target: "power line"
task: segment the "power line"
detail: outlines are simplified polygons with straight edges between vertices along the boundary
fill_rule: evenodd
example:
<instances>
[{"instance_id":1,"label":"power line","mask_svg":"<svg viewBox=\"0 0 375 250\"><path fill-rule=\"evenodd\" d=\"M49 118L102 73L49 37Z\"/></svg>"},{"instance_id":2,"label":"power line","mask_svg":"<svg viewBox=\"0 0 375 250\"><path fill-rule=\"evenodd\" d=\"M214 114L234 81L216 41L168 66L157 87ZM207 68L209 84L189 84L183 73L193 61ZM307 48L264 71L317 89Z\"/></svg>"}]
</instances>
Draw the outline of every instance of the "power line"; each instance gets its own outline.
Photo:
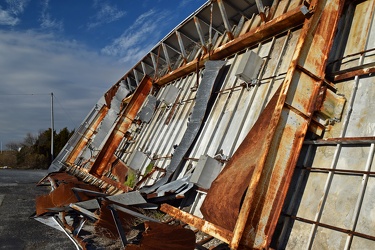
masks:
<instances>
[{"instance_id":1,"label":"power line","mask_svg":"<svg viewBox=\"0 0 375 250\"><path fill-rule=\"evenodd\" d=\"M6 94L0 93L0 96L49 96L52 94L50 93L17 93L19 94L13 93L8 93ZM56 93L53 93L54 98L56 99L61 109L62 109L66 116L70 121L73 128L75 128L77 124L73 120L69 113L66 110L60 101L58 97L57 99Z\"/></svg>"},{"instance_id":2,"label":"power line","mask_svg":"<svg viewBox=\"0 0 375 250\"><path fill-rule=\"evenodd\" d=\"M55 93L54 92L54 96L57 101L59 104L61 108L65 114L69 119L73 126L74 127L75 127L75 123L68 112L66 110L61 103L57 97Z\"/></svg>"},{"instance_id":3,"label":"power line","mask_svg":"<svg viewBox=\"0 0 375 250\"><path fill-rule=\"evenodd\" d=\"M25 96L40 95L52 95L49 93L24 93L22 94L0 94L0 96Z\"/></svg>"}]
</instances>

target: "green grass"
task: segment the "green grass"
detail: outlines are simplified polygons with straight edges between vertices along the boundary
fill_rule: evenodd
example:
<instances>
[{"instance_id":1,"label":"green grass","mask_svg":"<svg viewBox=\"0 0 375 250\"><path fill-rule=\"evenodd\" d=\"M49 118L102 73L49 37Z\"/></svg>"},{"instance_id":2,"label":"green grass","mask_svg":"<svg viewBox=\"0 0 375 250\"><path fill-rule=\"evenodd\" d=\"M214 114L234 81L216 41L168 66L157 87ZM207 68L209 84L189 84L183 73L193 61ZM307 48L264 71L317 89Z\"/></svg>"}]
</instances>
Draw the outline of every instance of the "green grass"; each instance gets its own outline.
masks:
<instances>
[{"instance_id":1,"label":"green grass","mask_svg":"<svg viewBox=\"0 0 375 250\"><path fill-rule=\"evenodd\" d=\"M127 178L124 184L129 187L133 188L135 186L136 182L136 174L132 171L129 170L127 177Z\"/></svg>"},{"instance_id":2,"label":"green grass","mask_svg":"<svg viewBox=\"0 0 375 250\"><path fill-rule=\"evenodd\" d=\"M144 174L146 175L147 174L151 172L154 166L154 162L152 160L148 166L147 166Z\"/></svg>"}]
</instances>

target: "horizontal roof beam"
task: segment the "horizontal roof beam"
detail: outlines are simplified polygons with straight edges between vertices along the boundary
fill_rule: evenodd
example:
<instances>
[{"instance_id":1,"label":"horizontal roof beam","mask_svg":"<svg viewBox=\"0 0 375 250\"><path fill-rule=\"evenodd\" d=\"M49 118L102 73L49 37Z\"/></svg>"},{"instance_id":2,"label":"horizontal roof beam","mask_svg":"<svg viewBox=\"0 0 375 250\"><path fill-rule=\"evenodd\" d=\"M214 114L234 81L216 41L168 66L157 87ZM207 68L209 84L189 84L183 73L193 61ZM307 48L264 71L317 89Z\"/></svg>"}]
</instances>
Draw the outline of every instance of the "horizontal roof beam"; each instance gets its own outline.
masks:
<instances>
[{"instance_id":1,"label":"horizontal roof beam","mask_svg":"<svg viewBox=\"0 0 375 250\"><path fill-rule=\"evenodd\" d=\"M224 58L232 54L242 50L248 47L256 44L268 38L279 34L299 25L303 24L305 17L300 10L300 8L305 5L301 5L286 13L262 25L257 28L234 39L212 51L211 55L206 55L202 57L199 61L196 59L177 69L165 75L156 81L156 84L161 85L167 84L169 82L184 76L196 70L196 66L199 62L199 67L203 67L205 62L210 59L211 60L219 60Z\"/></svg>"}]
</instances>

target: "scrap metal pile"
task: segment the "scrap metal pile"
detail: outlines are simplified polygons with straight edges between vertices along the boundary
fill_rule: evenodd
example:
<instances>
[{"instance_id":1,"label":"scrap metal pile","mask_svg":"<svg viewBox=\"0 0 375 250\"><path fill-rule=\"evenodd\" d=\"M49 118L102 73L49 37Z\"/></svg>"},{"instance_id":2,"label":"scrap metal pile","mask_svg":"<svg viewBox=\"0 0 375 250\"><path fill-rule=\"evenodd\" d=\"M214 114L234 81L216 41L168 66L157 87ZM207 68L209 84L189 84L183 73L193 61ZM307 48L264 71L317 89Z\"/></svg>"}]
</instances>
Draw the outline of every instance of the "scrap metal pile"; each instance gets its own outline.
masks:
<instances>
[{"instance_id":1,"label":"scrap metal pile","mask_svg":"<svg viewBox=\"0 0 375 250\"><path fill-rule=\"evenodd\" d=\"M371 228L375 219L361 220L363 215L372 210L373 173L371 167L375 150L375 140L371 117L360 115L375 107L364 105L375 94L363 86L374 71L374 13L375 1L307 0L217 0L207 2L158 43L150 52L107 91L94 107L50 167L49 173L39 184L51 184L51 192L36 199L35 219L63 231L72 241L78 249L117 248L134 249L227 249L305 248L374 246L375 234ZM355 163L351 162L351 154L362 148ZM350 183L350 190L343 191L343 183ZM367 129L362 128L352 121L360 121ZM367 162L365 170L360 170L363 162ZM333 145L336 153L330 153ZM357 94L364 98L355 98Z\"/></svg>"}]
</instances>

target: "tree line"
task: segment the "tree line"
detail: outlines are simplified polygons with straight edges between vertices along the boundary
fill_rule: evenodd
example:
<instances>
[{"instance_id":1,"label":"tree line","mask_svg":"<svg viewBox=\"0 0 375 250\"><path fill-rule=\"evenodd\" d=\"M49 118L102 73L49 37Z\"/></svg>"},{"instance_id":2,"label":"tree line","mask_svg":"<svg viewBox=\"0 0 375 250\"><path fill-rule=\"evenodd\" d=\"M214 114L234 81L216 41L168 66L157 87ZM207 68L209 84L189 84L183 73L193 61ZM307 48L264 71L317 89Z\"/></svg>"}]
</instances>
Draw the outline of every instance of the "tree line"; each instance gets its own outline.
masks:
<instances>
[{"instance_id":1,"label":"tree line","mask_svg":"<svg viewBox=\"0 0 375 250\"><path fill-rule=\"evenodd\" d=\"M0 155L0 167L4 167L30 169L44 169L48 168L52 160L51 151L51 128L41 132L37 135L33 135L32 133L28 133L25 137L22 142L11 142L6 145L7 150L3 151ZM74 132L74 130L70 131L65 127L58 132L54 131L54 156L56 157L65 145Z\"/></svg>"}]
</instances>

